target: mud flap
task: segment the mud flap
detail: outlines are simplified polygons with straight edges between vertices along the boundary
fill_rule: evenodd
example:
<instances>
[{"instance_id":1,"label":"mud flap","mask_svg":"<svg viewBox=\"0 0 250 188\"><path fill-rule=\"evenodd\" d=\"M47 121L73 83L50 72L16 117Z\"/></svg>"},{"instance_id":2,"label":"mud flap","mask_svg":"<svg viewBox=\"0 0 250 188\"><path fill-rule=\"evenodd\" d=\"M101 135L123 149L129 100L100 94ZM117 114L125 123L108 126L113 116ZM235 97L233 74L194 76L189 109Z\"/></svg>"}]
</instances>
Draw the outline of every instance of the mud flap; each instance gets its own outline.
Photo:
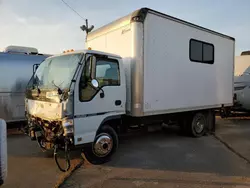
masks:
<instances>
[{"instance_id":1,"label":"mud flap","mask_svg":"<svg viewBox=\"0 0 250 188\"><path fill-rule=\"evenodd\" d=\"M214 133L216 129L215 116L215 111L213 110L209 110L207 113L207 120L208 124L206 132L208 134Z\"/></svg>"}]
</instances>

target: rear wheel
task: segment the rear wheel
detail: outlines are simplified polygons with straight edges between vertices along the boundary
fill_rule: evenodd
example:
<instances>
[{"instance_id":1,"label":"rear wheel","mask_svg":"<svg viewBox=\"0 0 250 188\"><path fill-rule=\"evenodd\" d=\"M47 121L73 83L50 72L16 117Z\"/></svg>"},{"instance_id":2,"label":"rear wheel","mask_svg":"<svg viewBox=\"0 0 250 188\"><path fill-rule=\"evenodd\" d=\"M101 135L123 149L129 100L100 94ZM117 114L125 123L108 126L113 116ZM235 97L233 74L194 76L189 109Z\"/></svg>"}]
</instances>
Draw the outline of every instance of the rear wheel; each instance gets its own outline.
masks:
<instances>
[{"instance_id":1,"label":"rear wheel","mask_svg":"<svg viewBox=\"0 0 250 188\"><path fill-rule=\"evenodd\" d=\"M194 113L189 129L190 134L191 132L191 136L195 137L199 137L203 136L208 126L208 124L207 117L205 113L200 112L195 114Z\"/></svg>"},{"instance_id":2,"label":"rear wheel","mask_svg":"<svg viewBox=\"0 0 250 188\"><path fill-rule=\"evenodd\" d=\"M117 150L118 144L118 138L117 134L113 128L107 125L104 125L98 132L92 145L84 149L84 152L85 156L90 163L95 164L102 164L109 161L111 157L115 152Z\"/></svg>"}]
</instances>

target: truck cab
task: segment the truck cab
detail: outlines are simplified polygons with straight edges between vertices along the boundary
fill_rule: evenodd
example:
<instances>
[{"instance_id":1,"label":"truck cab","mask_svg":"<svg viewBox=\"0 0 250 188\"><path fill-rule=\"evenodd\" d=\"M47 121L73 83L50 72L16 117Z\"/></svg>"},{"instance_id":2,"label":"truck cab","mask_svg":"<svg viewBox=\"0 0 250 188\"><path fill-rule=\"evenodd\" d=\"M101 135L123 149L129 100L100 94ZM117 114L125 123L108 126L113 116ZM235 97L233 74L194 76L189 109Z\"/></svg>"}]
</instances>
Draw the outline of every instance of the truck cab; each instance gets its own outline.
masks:
<instances>
[{"instance_id":1,"label":"truck cab","mask_svg":"<svg viewBox=\"0 0 250 188\"><path fill-rule=\"evenodd\" d=\"M125 77L121 56L90 50L86 50L60 54L47 58L41 63L28 84L26 91L25 104L30 136L33 140L37 140L40 146L47 151L57 146L63 148L67 142L68 147L74 148L77 146L83 146L89 143L93 143L88 153L89 155L93 155L100 159L106 158L114 150L118 143L116 131L118 126L108 123L112 120L118 119L121 115L125 114L125 102L126 98Z\"/></svg>"}]
</instances>

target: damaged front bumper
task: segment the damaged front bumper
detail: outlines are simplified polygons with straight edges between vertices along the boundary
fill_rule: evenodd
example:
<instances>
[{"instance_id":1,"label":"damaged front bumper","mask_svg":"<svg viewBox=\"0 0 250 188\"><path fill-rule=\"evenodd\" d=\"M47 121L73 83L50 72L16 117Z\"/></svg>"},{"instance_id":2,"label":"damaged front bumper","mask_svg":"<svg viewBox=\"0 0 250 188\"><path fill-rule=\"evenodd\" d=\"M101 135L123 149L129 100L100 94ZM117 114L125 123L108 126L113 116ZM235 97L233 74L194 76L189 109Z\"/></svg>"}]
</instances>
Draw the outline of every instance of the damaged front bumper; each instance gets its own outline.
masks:
<instances>
[{"instance_id":1,"label":"damaged front bumper","mask_svg":"<svg viewBox=\"0 0 250 188\"><path fill-rule=\"evenodd\" d=\"M70 159L69 154L70 150L74 149L74 145L73 132L74 132L73 125L73 120L69 119L65 119L60 121L50 121L46 120L36 117L29 116L28 120L29 130L29 134L32 140L36 140L43 151L52 150L54 151L54 159L60 171L64 172L68 171L71 165L70 164ZM62 168L58 161L58 152L64 152L64 153L66 164L66 168Z\"/></svg>"},{"instance_id":2,"label":"damaged front bumper","mask_svg":"<svg viewBox=\"0 0 250 188\"><path fill-rule=\"evenodd\" d=\"M53 143L58 140L62 140L66 138L73 138L74 134L74 123L73 118L69 117L70 112L67 111L67 107L68 103L66 102L61 103L45 101L27 99L26 97L25 102L25 108L26 118L28 122L28 133L32 140L37 140L37 138L43 139L43 141Z\"/></svg>"},{"instance_id":3,"label":"damaged front bumper","mask_svg":"<svg viewBox=\"0 0 250 188\"><path fill-rule=\"evenodd\" d=\"M60 120L45 120L41 118L32 116L31 115L27 115L28 125L28 135L30 136L31 140L36 140L38 141L41 148L47 150L51 149L57 144L64 145L66 138L69 142L70 146L74 146L74 138L73 140L74 134L74 123L73 119L69 119L67 118Z\"/></svg>"}]
</instances>

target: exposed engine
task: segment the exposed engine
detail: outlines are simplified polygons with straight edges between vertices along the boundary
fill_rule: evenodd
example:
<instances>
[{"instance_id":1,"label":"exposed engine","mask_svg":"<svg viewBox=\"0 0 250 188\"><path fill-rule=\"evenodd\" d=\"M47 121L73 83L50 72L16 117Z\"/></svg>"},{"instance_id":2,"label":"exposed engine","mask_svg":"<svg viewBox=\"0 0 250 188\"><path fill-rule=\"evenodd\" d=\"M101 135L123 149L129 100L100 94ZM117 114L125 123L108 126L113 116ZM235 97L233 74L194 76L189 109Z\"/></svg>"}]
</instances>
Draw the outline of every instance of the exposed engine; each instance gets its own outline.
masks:
<instances>
[{"instance_id":1,"label":"exposed engine","mask_svg":"<svg viewBox=\"0 0 250 188\"><path fill-rule=\"evenodd\" d=\"M51 121L53 122L43 120L36 118L32 118L29 123L29 127L30 137L33 139L31 140L36 140L39 142L38 143L42 149L47 150L52 149L56 143L57 144L64 143L63 136L63 129L60 123L61 122Z\"/></svg>"},{"instance_id":2,"label":"exposed engine","mask_svg":"<svg viewBox=\"0 0 250 188\"><path fill-rule=\"evenodd\" d=\"M49 150L53 149L54 151L54 158L57 165L59 169L63 172L64 172L68 171L70 167L69 148L70 142L71 144L70 138L68 138L64 136L64 132L65 132L60 121L49 121L43 120L39 118L28 118L28 127L29 125L28 131L30 136L32 140L37 140L38 143L40 147L44 150ZM66 167L67 168L62 168L58 161L58 159L57 154L59 150L63 151L65 155Z\"/></svg>"}]
</instances>

